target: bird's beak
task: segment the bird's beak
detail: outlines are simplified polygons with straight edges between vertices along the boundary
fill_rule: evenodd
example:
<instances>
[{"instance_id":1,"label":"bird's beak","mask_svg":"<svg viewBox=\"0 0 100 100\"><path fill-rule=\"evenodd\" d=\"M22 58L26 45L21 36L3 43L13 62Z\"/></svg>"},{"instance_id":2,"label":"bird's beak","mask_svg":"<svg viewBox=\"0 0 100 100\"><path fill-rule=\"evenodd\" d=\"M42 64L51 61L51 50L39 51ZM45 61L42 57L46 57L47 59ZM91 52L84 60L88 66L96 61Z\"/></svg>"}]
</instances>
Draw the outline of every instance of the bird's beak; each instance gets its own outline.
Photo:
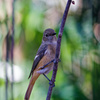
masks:
<instances>
[{"instance_id":1,"label":"bird's beak","mask_svg":"<svg viewBox=\"0 0 100 100\"><path fill-rule=\"evenodd\" d=\"M56 35L56 33L54 33L51 35Z\"/></svg>"}]
</instances>

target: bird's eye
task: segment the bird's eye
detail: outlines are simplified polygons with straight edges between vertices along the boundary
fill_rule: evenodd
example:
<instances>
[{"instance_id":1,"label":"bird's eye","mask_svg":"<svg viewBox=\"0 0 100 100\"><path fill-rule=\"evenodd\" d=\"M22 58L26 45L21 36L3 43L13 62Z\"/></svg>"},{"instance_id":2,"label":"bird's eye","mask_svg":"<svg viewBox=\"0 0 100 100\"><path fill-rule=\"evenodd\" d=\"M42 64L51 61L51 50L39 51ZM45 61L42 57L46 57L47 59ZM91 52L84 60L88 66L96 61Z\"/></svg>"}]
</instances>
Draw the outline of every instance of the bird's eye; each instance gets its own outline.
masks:
<instances>
[{"instance_id":1,"label":"bird's eye","mask_svg":"<svg viewBox=\"0 0 100 100\"><path fill-rule=\"evenodd\" d=\"M48 34L46 34L46 37L48 37Z\"/></svg>"}]
</instances>

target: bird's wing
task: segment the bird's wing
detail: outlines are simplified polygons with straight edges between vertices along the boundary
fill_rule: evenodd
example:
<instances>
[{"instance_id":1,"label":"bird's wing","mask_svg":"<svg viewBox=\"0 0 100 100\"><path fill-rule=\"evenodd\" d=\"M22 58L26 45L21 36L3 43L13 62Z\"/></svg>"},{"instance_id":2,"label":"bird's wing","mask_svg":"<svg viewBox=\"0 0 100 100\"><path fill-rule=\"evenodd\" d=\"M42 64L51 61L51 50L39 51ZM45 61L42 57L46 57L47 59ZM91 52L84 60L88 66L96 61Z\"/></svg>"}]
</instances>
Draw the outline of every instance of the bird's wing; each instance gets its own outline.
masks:
<instances>
[{"instance_id":1,"label":"bird's wing","mask_svg":"<svg viewBox=\"0 0 100 100\"><path fill-rule=\"evenodd\" d=\"M47 44L42 45L42 43L40 47L41 48L39 48L34 60L31 71L28 78L30 78L30 77L33 73L33 72L35 69L37 65L42 58L44 56L47 49Z\"/></svg>"}]
</instances>

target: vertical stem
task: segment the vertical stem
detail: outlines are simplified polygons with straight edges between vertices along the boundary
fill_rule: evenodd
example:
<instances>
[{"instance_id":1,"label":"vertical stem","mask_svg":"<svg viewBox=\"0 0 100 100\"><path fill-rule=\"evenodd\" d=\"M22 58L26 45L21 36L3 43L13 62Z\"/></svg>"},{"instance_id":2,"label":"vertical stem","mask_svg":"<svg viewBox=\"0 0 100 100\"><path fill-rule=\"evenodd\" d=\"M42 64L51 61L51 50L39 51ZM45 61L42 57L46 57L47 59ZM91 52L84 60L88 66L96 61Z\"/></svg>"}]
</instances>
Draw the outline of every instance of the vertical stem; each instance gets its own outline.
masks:
<instances>
[{"instance_id":1,"label":"vertical stem","mask_svg":"<svg viewBox=\"0 0 100 100\"><path fill-rule=\"evenodd\" d=\"M7 64L9 60L9 33L8 31L6 38L6 59L5 72L6 81L5 79L6 82L5 83L5 99L8 100L8 73L7 72L8 68Z\"/></svg>"},{"instance_id":2,"label":"vertical stem","mask_svg":"<svg viewBox=\"0 0 100 100\"><path fill-rule=\"evenodd\" d=\"M61 24L58 36L57 45L56 49L55 62L53 68L53 72L51 80L52 84L50 84L48 91L47 97L46 100L50 100L52 91L53 89L53 87L55 80L57 72L58 65L58 61L60 53L61 42L62 36L63 31L65 23L68 13L69 8L72 0L68 0L64 13Z\"/></svg>"},{"instance_id":3,"label":"vertical stem","mask_svg":"<svg viewBox=\"0 0 100 100\"><path fill-rule=\"evenodd\" d=\"M12 29L11 42L11 72L12 76L11 87L11 94L12 100L14 100L13 87L14 78L13 71L13 58L14 44L14 26L15 22L14 15L14 6L15 0L13 0L12 3Z\"/></svg>"}]
</instances>

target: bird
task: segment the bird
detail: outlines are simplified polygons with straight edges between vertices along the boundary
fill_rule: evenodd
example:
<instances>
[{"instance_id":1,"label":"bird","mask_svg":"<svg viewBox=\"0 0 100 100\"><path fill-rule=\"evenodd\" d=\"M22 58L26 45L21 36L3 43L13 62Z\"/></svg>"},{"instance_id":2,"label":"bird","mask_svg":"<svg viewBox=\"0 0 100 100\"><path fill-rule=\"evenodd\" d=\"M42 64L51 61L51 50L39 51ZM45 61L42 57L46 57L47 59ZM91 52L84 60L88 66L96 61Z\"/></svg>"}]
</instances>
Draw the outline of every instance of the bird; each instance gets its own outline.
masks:
<instances>
[{"instance_id":1,"label":"bird","mask_svg":"<svg viewBox=\"0 0 100 100\"><path fill-rule=\"evenodd\" d=\"M43 74L45 76L46 76L45 74L48 74L53 68L53 63L54 65L53 61L55 57L57 42L56 33L53 29L49 28L45 30L43 34L42 42L40 46L34 59L31 71L28 78L32 77L31 78L25 95L24 100L29 100L33 87L36 81L41 74Z\"/></svg>"}]
</instances>

